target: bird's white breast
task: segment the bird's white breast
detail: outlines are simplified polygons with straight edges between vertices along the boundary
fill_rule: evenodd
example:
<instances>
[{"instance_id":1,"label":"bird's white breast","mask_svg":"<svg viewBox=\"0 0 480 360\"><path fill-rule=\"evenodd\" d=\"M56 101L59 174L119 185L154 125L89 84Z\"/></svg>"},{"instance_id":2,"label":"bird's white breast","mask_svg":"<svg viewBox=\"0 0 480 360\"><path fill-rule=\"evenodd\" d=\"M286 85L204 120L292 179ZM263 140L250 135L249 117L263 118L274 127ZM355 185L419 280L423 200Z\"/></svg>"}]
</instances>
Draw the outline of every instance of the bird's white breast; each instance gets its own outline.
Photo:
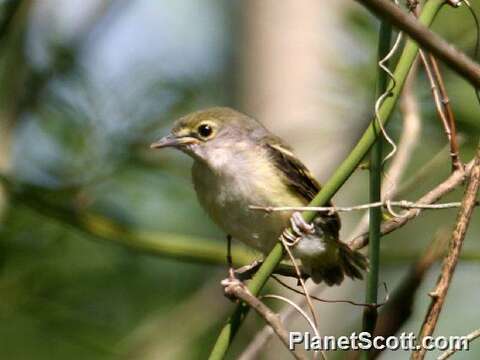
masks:
<instances>
[{"instance_id":1,"label":"bird's white breast","mask_svg":"<svg viewBox=\"0 0 480 360\"><path fill-rule=\"evenodd\" d=\"M216 223L228 234L252 247L264 252L269 251L278 240L278 236L288 223L290 213L278 212L268 214L260 211L248 209L250 205L271 206L296 206L303 205L302 200L293 195L283 182L274 166L268 159L266 153L248 151L246 147L238 143L235 150L222 148L211 151L209 162L195 161L192 171L194 186L200 203Z\"/></svg>"}]
</instances>

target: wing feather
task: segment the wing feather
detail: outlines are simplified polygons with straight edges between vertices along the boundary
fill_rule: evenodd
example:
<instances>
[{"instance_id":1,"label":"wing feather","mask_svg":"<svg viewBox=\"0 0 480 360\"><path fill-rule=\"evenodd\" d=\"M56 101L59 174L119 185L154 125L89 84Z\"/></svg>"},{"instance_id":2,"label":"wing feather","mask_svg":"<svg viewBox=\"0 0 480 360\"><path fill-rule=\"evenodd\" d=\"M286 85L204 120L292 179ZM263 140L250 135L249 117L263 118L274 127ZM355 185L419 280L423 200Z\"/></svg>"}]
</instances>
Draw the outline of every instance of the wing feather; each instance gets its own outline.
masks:
<instances>
[{"instance_id":1,"label":"wing feather","mask_svg":"<svg viewBox=\"0 0 480 360\"><path fill-rule=\"evenodd\" d=\"M294 155L292 151L287 145L283 144L280 140L275 138L276 141L271 141L274 139L270 138L265 143L268 149L270 155L276 166L286 178L284 178L291 190L302 196L308 204L316 195L320 191L321 187L304 164ZM332 232L338 235L341 226L340 219L337 213L329 215L322 215L321 219L325 220L326 227ZM326 206L332 206L331 201Z\"/></svg>"}]
</instances>

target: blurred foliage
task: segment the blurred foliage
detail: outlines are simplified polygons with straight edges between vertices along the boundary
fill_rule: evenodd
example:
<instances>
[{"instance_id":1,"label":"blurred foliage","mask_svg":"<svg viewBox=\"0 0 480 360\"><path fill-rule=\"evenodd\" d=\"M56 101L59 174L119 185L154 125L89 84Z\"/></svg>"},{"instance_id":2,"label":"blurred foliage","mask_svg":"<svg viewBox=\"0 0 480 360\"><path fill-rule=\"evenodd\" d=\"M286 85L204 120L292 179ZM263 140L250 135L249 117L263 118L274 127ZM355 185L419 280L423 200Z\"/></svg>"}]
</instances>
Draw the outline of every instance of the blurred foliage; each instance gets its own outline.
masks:
<instances>
[{"instance_id":1,"label":"blurred foliage","mask_svg":"<svg viewBox=\"0 0 480 360\"><path fill-rule=\"evenodd\" d=\"M147 144L166 131L177 116L208 105L234 103L232 55L237 44L232 39L239 23L234 10L241 5L218 0L197 1L54 1L45 2L0 0L0 142L1 172L9 179L8 196L0 199L5 210L0 225L0 359L31 359L204 358L230 305L217 286L226 269L208 264L168 258L132 245L128 231L148 234L145 246L157 246L169 233L177 246L183 241L215 249L224 246L223 235L199 208L189 181L189 159L174 152L151 153ZM373 94L375 43L378 21L357 6L347 11L344 24L356 46L341 76L349 78L354 92ZM395 284L404 269L394 255L404 253L415 254L425 247L440 224L452 224L455 210L427 214L404 229L385 238L382 248L386 256L385 279ZM445 68L446 80L463 141L463 161L471 156L480 132L479 108L470 85ZM445 137L439 125L424 76L420 73L417 91L421 101L424 124L422 141L406 174L407 179L445 145ZM443 11L434 29L471 55L474 45L473 24L466 10ZM81 227L84 214L93 214L117 224L119 233L101 238ZM471 312L472 323L440 324L446 332L460 334L480 324L480 312L464 298L451 301L462 306L462 315ZM458 291L472 290L470 279L478 285L478 257L472 263L460 266ZM441 166L407 194L410 200L423 193L448 174L449 166ZM365 175L359 172L346 187L354 204L365 201ZM480 245L473 241L480 232L480 219L477 213L464 248L478 254ZM262 323L252 319L236 345L237 353ZM444 323L457 316L451 306L445 312ZM417 329L423 310L407 326ZM389 129L397 137L400 131L398 120ZM459 198L460 190L446 199ZM470 298L480 295L476 286ZM479 354L478 346L470 354ZM367 115L358 122L369 121Z\"/></svg>"}]
</instances>

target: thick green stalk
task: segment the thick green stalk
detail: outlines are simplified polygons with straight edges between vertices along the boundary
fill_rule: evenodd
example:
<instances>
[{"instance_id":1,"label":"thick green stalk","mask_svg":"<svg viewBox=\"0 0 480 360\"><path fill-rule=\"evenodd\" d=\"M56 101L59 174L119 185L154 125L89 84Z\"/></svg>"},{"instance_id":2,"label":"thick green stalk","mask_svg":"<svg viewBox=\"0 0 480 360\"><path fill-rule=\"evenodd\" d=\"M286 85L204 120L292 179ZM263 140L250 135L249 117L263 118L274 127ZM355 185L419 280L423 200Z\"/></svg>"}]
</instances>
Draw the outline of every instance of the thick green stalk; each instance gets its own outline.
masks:
<instances>
[{"instance_id":1,"label":"thick green stalk","mask_svg":"<svg viewBox=\"0 0 480 360\"><path fill-rule=\"evenodd\" d=\"M380 239L381 235L380 230L382 212L379 207L369 209L369 235L370 241L368 250L370 265L370 269L367 278L365 303L370 304L376 304L378 294L379 264L380 258L379 254L380 250ZM382 161L382 136L378 135L372 147L370 154L370 196L369 198L371 203L381 201L381 183ZM378 52L377 59L379 62L389 53L392 35L392 26L386 21L382 21L379 33ZM375 328L377 317L377 307L367 308L364 309L363 320L363 330L373 334ZM386 72L379 67L378 72L376 96L378 100L387 89L388 76ZM368 351L361 354L364 359L368 359Z\"/></svg>"},{"instance_id":2,"label":"thick green stalk","mask_svg":"<svg viewBox=\"0 0 480 360\"><path fill-rule=\"evenodd\" d=\"M125 225L107 217L90 211L75 211L72 207L59 205L48 201L45 197L40 195L44 188L23 185L17 182L13 183L0 175L0 185L5 187L15 203L24 205L41 216L50 218L82 232L95 239L121 245L133 250L143 253L197 263L214 264L225 264L225 246L220 242L201 237L183 234L154 231L144 231ZM232 250L235 266L241 266L252 262L257 258L256 253L247 250L243 247L233 245Z\"/></svg>"},{"instance_id":3,"label":"thick green stalk","mask_svg":"<svg viewBox=\"0 0 480 360\"><path fill-rule=\"evenodd\" d=\"M340 165L310 204L312 206L324 206L351 175L372 146L378 134L378 129L373 119L369 126L349 155ZM394 74L396 85L392 92L392 95L385 100L379 110L380 119L384 124L388 121L396 103L409 71L418 52L418 46L415 42L408 40L396 67ZM244 304L239 304L226 323L218 337L209 359L214 360L223 359L230 344L248 310ZM278 243L267 257L259 270L248 284L248 288L253 295L257 295L283 257L282 245ZM430 0L426 4L419 18L420 22L426 26L430 26L436 14L443 4L443 0ZM316 213L312 211L307 211L302 214L306 221L311 221Z\"/></svg>"}]
</instances>

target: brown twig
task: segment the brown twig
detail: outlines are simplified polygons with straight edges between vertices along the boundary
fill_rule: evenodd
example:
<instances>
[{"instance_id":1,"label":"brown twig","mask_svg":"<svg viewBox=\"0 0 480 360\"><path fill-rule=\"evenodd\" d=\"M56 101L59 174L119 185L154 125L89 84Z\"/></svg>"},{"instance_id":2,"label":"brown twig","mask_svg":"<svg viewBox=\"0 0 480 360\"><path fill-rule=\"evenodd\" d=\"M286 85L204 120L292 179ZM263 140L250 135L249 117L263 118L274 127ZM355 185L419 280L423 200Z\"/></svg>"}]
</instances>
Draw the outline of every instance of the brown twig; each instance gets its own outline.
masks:
<instances>
[{"instance_id":1,"label":"brown twig","mask_svg":"<svg viewBox=\"0 0 480 360\"><path fill-rule=\"evenodd\" d=\"M442 102L441 97L437 83L437 79L433 71L433 67L430 62L430 56L427 56L424 51L420 51L419 53L429 82L436 110L440 119L449 143L451 143L452 134L451 133L449 121L447 118Z\"/></svg>"},{"instance_id":2,"label":"brown twig","mask_svg":"<svg viewBox=\"0 0 480 360\"><path fill-rule=\"evenodd\" d=\"M417 203L426 204L431 204L436 202L445 195L453 190L464 181L465 177L469 176L475 160L472 160L466 165L464 169L459 169L455 171L445 180L418 200ZM402 217L396 217L383 223L381 227L381 232L383 236L401 227L414 218L420 215L423 209L411 209L402 214ZM369 240L368 233L365 233L349 241L348 244L352 249L359 249L365 247L368 243Z\"/></svg>"},{"instance_id":3,"label":"brown twig","mask_svg":"<svg viewBox=\"0 0 480 360\"><path fill-rule=\"evenodd\" d=\"M287 331L281 322L280 317L261 301L250 293L246 287L239 281L237 282L233 282L225 287L225 292L243 301L256 311L270 326L285 346L296 359L307 359L304 355L289 349L289 336Z\"/></svg>"},{"instance_id":4,"label":"brown twig","mask_svg":"<svg viewBox=\"0 0 480 360\"><path fill-rule=\"evenodd\" d=\"M449 143L450 149L450 155L452 163L452 171L459 169L462 165L459 156L459 151L456 133L456 127L453 113L438 65L435 58L430 54L426 54L422 51L419 52L430 84L436 110L440 119Z\"/></svg>"},{"instance_id":5,"label":"brown twig","mask_svg":"<svg viewBox=\"0 0 480 360\"><path fill-rule=\"evenodd\" d=\"M463 166L459 156L459 148L457 140L456 127L455 119L446 88L437 60L432 54L420 50L419 53L426 73L429 80L434 101L439 118L440 118L449 142L450 150L450 155L452 163L452 172ZM407 1L408 7L415 17L418 17L420 12L420 6L418 1Z\"/></svg>"},{"instance_id":6,"label":"brown twig","mask_svg":"<svg viewBox=\"0 0 480 360\"><path fill-rule=\"evenodd\" d=\"M403 11L398 6L387 0L355 0L363 5L379 16L392 22L392 24L409 35L413 39L418 42L421 47L435 55L439 59L443 61L450 67L459 74L476 87L480 87L480 66L468 56L451 45L446 41Z\"/></svg>"},{"instance_id":7,"label":"brown twig","mask_svg":"<svg viewBox=\"0 0 480 360\"><path fill-rule=\"evenodd\" d=\"M440 100L449 126L450 134L449 142L450 144L450 154L452 161L452 171L459 169L462 165L459 154L459 145L457 140L456 123L455 118L448 94L446 88L438 63L436 59L432 54L428 54L428 57L432 66L432 70L437 82L439 92L441 97Z\"/></svg>"},{"instance_id":8,"label":"brown twig","mask_svg":"<svg viewBox=\"0 0 480 360\"><path fill-rule=\"evenodd\" d=\"M388 292L386 298L383 302L375 304L367 303L362 303L344 299L326 299L313 295L309 295L311 299L321 302L326 303L340 303L349 304L355 306L366 307L370 307L377 308L385 305L388 300ZM306 294L302 291L295 288L289 285L281 280L276 276L272 274L272 278L284 287L298 294L305 296Z\"/></svg>"},{"instance_id":9,"label":"brown twig","mask_svg":"<svg viewBox=\"0 0 480 360\"><path fill-rule=\"evenodd\" d=\"M462 202L462 206L459 211L455 228L451 236L448 254L445 258L442 266L442 270L437 283L435 290L429 294L432 299L420 331L417 343L421 344L423 338L432 334L435 328L446 297L459 257L468 226L476 204L480 181L480 145L479 145L471 172ZM423 348L412 353L411 360L420 360L424 358L427 349Z\"/></svg>"}]
</instances>

